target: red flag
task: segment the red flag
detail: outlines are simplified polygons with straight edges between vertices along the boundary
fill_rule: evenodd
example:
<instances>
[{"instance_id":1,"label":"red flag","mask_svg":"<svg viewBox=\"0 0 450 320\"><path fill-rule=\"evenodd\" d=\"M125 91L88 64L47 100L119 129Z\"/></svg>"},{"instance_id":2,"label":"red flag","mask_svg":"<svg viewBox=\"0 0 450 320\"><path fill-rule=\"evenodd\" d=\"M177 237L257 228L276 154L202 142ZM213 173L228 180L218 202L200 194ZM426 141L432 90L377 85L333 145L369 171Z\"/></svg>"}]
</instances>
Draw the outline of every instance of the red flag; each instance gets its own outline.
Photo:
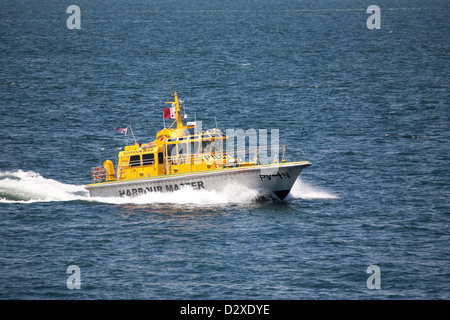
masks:
<instances>
[{"instance_id":1,"label":"red flag","mask_svg":"<svg viewBox=\"0 0 450 320\"><path fill-rule=\"evenodd\" d=\"M176 117L175 110L175 106L170 107L172 108L165 108L164 111L164 118L167 119L175 119Z\"/></svg>"},{"instance_id":2,"label":"red flag","mask_svg":"<svg viewBox=\"0 0 450 320\"><path fill-rule=\"evenodd\" d=\"M164 118L166 119L170 119L171 117L171 115L170 108L164 108Z\"/></svg>"}]
</instances>

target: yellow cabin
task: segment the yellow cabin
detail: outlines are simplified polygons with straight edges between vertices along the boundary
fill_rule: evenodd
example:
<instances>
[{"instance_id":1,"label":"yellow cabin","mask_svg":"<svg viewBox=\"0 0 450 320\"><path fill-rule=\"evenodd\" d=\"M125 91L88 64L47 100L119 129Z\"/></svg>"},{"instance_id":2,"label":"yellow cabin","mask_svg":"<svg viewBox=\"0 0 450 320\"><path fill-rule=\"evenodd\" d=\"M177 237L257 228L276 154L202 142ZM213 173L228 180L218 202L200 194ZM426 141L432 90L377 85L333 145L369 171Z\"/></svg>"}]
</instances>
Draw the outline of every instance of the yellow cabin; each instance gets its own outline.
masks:
<instances>
[{"instance_id":1,"label":"yellow cabin","mask_svg":"<svg viewBox=\"0 0 450 320\"><path fill-rule=\"evenodd\" d=\"M165 128L157 133L155 141L147 144L135 144L126 146L118 155L117 173L111 160L107 160L103 163L103 167L92 168L92 175L95 183L109 181L118 181L131 179L144 178L176 174L190 173L235 166L238 162L235 157L226 153L227 137L218 129L192 133L188 129L194 129L195 125L184 125L181 117L179 100L175 91L174 96L174 102L165 102L171 104L176 116L175 120L169 128ZM255 165L257 161L252 162L239 162L239 166ZM176 123L176 128L171 127Z\"/></svg>"}]
</instances>

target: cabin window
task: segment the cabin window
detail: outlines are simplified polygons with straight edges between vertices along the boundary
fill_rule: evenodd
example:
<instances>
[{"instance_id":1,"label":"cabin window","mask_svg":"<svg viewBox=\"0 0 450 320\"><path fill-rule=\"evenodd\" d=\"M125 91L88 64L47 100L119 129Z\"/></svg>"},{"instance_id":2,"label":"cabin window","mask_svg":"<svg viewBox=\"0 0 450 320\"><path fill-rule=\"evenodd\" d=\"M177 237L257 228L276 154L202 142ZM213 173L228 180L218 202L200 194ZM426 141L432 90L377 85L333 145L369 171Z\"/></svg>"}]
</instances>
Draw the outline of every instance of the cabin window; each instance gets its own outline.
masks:
<instances>
[{"instance_id":1,"label":"cabin window","mask_svg":"<svg viewBox=\"0 0 450 320\"><path fill-rule=\"evenodd\" d=\"M187 143L179 143L178 146L178 153L179 157L181 155L187 155L188 152Z\"/></svg>"},{"instance_id":2,"label":"cabin window","mask_svg":"<svg viewBox=\"0 0 450 320\"><path fill-rule=\"evenodd\" d=\"M149 153L147 154L143 154L142 159L143 164L144 166L147 165L153 165L155 161L154 162L154 158L155 158L153 153Z\"/></svg>"},{"instance_id":3,"label":"cabin window","mask_svg":"<svg viewBox=\"0 0 450 320\"><path fill-rule=\"evenodd\" d=\"M176 146L176 144L168 144L167 147L167 155L168 157L173 156L177 155L176 154L176 149L174 149Z\"/></svg>"},{"instance_id":4,"label":"cabin window","mask_svg":"<svg viewBox=\"0 0 450 320\"><path fill-rule=\"evenodd\" d=\"M190 143L190 153L191 155L198 154L199 151L200 141L193 141L191 142Z\"/></svg>"},{"instance_id":5,"label":"cabin window","mask_svg":"<svg viewBox=\"0 0 450 320\"><path fill-rule=\"evenodd\" d=\"M210 149L211 141L209 140L202 140L202 153L210 153Z\"/></svg>"},{"instance_id":6,"label":"cabin window","mask_svg":"<svg viewBox=\"0 0 450 320\"><path fill-rule=\"evenodd\" d=\"M163 154L164 153L160 152L158 154L158 164L163 164L163 160L164 162L163 158Z\"/></svg>"},{"instance_id":7,"label":"cabin window","mask_svg":"<svg viewBox=\"0 0 450 320\"><path fill-rule=\"evenodd\" d=\"M226 138L224 138L220 141L222 141L222 151L225 152L227 151L227 142Z\"/></svg>"},{"instance_id":8,"label":"cabin window","mask_svg":"<svg viewBox=\"0 0 450 320\"><path fill-rule=\"evenodd\" d=\"M130 160L129 165L131 167L137 167L141 165L140 155L132 155L134 156L130 156Z\"/></svg>"},{"instance_id":9,"label":"cabin window","mask_svg":"<svg viewBox=\"0 0 450 320\"><path fill-rule=\"evenodd\" d=\"M212 153L216 152L220 152L221 150L222 139L214 139L212 143L211 144L211 151Z\"/></svg>"}]
</instances>

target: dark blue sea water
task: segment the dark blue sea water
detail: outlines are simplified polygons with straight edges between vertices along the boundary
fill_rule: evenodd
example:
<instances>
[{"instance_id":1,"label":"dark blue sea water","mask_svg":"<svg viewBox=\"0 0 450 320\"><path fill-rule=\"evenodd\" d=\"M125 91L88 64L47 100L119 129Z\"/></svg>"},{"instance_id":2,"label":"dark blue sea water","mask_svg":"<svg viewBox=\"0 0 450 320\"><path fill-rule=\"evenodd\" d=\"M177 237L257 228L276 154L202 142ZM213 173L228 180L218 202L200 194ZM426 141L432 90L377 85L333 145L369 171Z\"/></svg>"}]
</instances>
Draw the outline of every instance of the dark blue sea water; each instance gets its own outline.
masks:
<instances>
[{"instance_id":1,"label":"dark blue sea water","mask_svg":"<svg viewBox=\"0 0 450 320\"><path fill-rule=\"evenodd\" d=\"M450 203L449 199L450 1L378 1L271 1L267 0L135 1L3 1L0 22L0 299L407 299L450 299ZM83 185L91 182L90 168L98 164L99 148L105 148L101 159L114 158L114 149L126 143L113 129L131 124L138 142L150 142L162 127L162 110L170 97L170 82L185 104L189 119L203 120L203 128L215 128L215 117L220 128L279 129L281 143L289 144L288 159L309 161L314 165L302 172L287 200L280 202L256 202L252 192L240 192L231 188L222 193L185 191L174 196L150 196L129 200L89 198ZM66 8L74 3L81 9L81 29L68 30ZM369 30L366 24L369 5L381 7L381 28ZM69 289L67 268L73 264L79 267L81 289ZM379 266L380 289L368 289L368 266Z\"/></svg>"}]
</instances>

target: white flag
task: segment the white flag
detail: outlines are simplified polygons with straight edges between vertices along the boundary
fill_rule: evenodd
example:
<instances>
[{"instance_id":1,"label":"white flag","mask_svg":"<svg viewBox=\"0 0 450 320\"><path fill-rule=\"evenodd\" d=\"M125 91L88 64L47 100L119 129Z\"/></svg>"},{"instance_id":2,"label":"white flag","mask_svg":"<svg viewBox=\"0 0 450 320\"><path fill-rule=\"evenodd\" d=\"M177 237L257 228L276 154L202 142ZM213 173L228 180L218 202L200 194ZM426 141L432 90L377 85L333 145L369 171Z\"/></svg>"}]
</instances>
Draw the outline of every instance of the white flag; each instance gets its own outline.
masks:
<instances>
[{"instance_id":1,"label":"white flag","mask_svg":"<svg viewBox=\"0 0 450 320\"><path fill-rule=\"evenodd\" d=\"M170 109L170 116L172 119L176 119L176 111L175 104L173 103Z\"/></svg>"}]
</instances>

